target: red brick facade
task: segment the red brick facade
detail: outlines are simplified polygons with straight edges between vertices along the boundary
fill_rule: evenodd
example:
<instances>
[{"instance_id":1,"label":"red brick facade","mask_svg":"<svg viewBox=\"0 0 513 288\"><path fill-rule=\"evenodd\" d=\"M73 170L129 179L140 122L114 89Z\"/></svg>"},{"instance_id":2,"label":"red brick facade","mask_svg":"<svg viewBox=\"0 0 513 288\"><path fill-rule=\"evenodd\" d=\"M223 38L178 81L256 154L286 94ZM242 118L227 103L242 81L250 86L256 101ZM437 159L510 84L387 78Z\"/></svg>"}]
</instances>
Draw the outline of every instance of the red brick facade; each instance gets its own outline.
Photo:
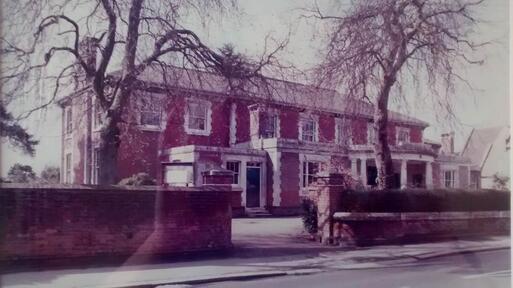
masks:
<instances>
[{"instance_id":1,"label":"red brick facade","mask_svg":"<svg viewBox=\"0 0 513 288\"><path fill-rule=\"evenodd\" d=\"M193 180L189 185L199 185L199 174L206 169L225 167L230 161L233 169L239 169L237 184L243 189L242 206L246 204L247 185L257 185L255 193L260 193L260 206L268 209L298 207L307 185L302 182L303 174L325 172L330 167L343 168L351 171L356 180L360 179L363 185L376 183L368 177L374 177L375 166L368 132L372 125L372 114L348 114L321 109L310 110L294 103L271 102L256 98L230 97L220 93L189 94L180 92L175 95L161 94L166 100L162 110L165 120L159 129L145 129L139 125L137 111L130 116L123 128L122 142L119 152L118 175L120 179L145 171L156 179L162 180L161 162L173 162L192 163ZM423 143L423 132L427 123L392 112L388 129L388 137L396 169L399 174L402 161L407 161L408 177L404 178L404 186L423 178L421 185L428 186L427 182L432 178L434 185L441 185L441 173L449 167L435 166L436 152L428 145ZM87 119L77 126L70 141L63 135L63 177L66 173L65 154L73 153L73 183L94 183L92 154L97 136L87 123L92 117L86 104L76 104L88 98L83 95L70 98L73 102L74 116ZM194 100L205 104L206 114L201 116L201 131L190 131L189 106ZM251 184L247 178L248 166L259 162L260 178ZM342 120L347 121L350 130L343 137L350 137L351 141L340 141L337 130ZM412 174L427 174L426 162L432 164L433 177L417 177L413 179ZM397 142L399 131L408 131L407 141ZM463 170L457 169L459 182L469 184L469 180L461 179ZM314 120L313 127L304 128L305 122ZM70 105L69 101L61 103L65 111ZM271 126L275 128L274 135L267 135ZM301 133L315 134L311 140L306 136Z\"/></svg>"}]
</instances>

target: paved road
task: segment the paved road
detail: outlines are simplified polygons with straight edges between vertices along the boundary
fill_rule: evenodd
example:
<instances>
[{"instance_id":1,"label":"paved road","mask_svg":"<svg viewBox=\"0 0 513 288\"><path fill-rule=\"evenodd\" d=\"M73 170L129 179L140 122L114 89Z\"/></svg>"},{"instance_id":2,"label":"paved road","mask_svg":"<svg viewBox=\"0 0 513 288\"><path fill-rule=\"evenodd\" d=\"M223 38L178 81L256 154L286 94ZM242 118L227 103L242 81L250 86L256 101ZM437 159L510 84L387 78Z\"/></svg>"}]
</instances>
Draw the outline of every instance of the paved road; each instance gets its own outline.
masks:
<instances>
[{"instance_id":1,"label":"paved road","mask_svg":"<svg viewBox=\"0 0 513 288\"><path fill-rule=\"evenodd\" d=\"M334 287L338 288L342 287L419 288L447 287L454 288L460 287L471 288L495 288L510 287L511 280L510 249L492 251L449 256L418 262L407 267L378 269L334 271L302 276L291 276L262 279L250 281L216 283L196 287L206 287L210 288L219 287L227 288L234 287L278 287L282 288L291 287L295 288L308 287Z\"/></svg>"}]
</instances>

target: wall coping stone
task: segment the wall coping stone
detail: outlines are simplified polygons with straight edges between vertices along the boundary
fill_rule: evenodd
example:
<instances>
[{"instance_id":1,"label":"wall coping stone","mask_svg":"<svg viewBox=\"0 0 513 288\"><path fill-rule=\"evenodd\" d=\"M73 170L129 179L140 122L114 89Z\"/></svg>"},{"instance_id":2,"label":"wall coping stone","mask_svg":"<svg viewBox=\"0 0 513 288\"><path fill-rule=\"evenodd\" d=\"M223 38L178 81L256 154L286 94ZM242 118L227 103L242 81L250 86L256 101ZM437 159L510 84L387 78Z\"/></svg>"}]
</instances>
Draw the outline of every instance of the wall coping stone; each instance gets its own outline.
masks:
<instances>
[{"instance_id":1,"label":"wall coping stone","mask_svg":"<svg viewBox=\"0 0 513 288\"><path fill-rule=\"evenodd\" d=\"M76 191L91 190L91 192L99 192L97 193L106 192L154 192L202 192L206 191L225 192L239 191L239 188L228 185L210 185L208 184L197 187L173 186L136 186L114 185L94 185L72 184L38 184L16 183L0 183L0 193L3 189L12 190L25 190L29 189L31 190L35 189L40 190L50 190L52 191L59 190L63 191L68 190L71 192Z\"/></svg>"},{"instance_id":2,"label":"wall coping stone","mask_svg":"<svg viewBox=\"0 0 513 288\"><path fill-rule=\"evenodd\" d=\"M441 220L474 219L497 218L510 218L510 211L475 211L471 212L417 212L395 213L379 213L373 212L369 213L363 212L335 212L332 219L346 221L358 221L381 220L389 220L393 221L408 220Z\"/></svg>"}]
</instances>

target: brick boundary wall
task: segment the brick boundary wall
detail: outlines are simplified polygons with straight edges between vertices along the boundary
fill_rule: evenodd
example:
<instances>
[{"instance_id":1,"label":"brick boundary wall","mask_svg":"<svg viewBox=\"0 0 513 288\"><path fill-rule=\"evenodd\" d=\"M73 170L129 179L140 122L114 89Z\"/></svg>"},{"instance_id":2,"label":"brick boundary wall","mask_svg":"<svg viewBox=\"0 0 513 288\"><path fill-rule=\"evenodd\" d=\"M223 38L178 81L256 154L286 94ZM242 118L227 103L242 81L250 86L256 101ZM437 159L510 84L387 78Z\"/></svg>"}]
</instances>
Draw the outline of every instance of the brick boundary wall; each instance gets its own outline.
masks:
<instances>
[{"instance_id":1,"label":"brick boundary wall","mask_svg":"<svg viewBox=\"0 0 513 288\"><path fill-rule=\"evenodd\" d=\"M332 240L334 244L364 245L395 242L423 240L444 238L499 235L508 235L510 230L510 211L480 211L478 212L420 212L398 213L366 213L336 212L333 216L333 233Z\"/></svg>"},{"instance_id":2,"label":"brick boundary wall","mask_svg":"<svg viewBox=\"0 0 513 288\"><path fill-rule=\"evenodd\" d=\"M231 238L231 214L232 190L229 186L205 185L199 188L177 187L149 187L62 185L38 185L0 184L0 261L86 257L158 255L180 254L186 252L224 250L232 247Z\"/></svg>"},{"instance_id":3,"label":"brick boundary wall","mask_svg":"<svg viewBox=\"0 0 513 288\"><path fill-rule=\"evenodd\" d=\"M342 194L347 185L344 185L344 176L340 174L331 174L327 177L318 177L316 183L309 188L309 198L317 205L318 231L316 236L324 244L354 244L363 245L384 242L388 243L397 241L418 240L436 238L474 236L505 235L510 234L510 211L486 211L464 212L435 212L385 213L372 213L342 212L336 211L343 200Z\"/></svg>"}]
</instances>

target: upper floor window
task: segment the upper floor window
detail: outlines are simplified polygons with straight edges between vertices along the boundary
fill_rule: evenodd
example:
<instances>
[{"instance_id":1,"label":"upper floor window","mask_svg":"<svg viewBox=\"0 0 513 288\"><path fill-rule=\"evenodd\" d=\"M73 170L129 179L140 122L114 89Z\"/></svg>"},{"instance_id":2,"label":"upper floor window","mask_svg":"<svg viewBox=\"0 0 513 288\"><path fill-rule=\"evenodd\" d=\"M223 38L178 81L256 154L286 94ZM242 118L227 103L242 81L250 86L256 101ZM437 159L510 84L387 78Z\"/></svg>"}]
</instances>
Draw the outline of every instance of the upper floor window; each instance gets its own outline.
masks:
<instances>
[{"instance_id":1,"label":"upper floor window","mask_svg":"<svg viewBox=\"0 0 513 288\"><path fill-rule=\"evenodd\" d=\"M226 169L232 171L233 173L233 177L232 184L238 184L240 183L239 178L240 180L240 162L236 161L229 161L227 162L226 163Z\"/></svg>"},{"instance_id":2,"label":"upper floor window","mask_svg":"<svg viewBox=\"0 0 513 288\"><path fill-rule=\"evenodd\" d=\"M65 113L65 133L67 134L71 134L72 132L73 127L72 120L72 107L70 106L66 108Z\"/></svg>"},{"instance_id":3,"label":"upper floor window","mask_svg":"<svg viewBox=\"0 0 513 288\"><path fill-rule=\"evenodd\" d=\"M454 188L455 186L455 171L453 170L448 170L444 172L444 187L449 188Z\"/></svg>"},{"instance_id":4,"label":"upper floor window","mask_svg":"<svg viewBox=\"0 0 513 288\"><path fill-rule=\"evenodd\" d=\"M138 97L138 124L144 128L159 129L162 127L163 121L163 115L162 110L163 104L163 100L161 95L153 94L154 93L149 93L142 96Z\"/></svg>"},{"instance_id":5,"label":"upper floor window","mask_svg":"<svg viewBox=\"0 0 513 288\"><path fill-rule=\"evenodd\" d=\"M211 115L210 106L210 102L202 101L191 100L187 102L185 128L187 133L191 134L206 135L210 135L210 113Z\"/></svg>"},{"instance_id":6,"label":"upper floor window","mask_svg":"<svg viewBox=\"0 0 513 288\"><path fill-rule=\"evenodd\" d=\"M316 142L318 138L317 133L317 123L315 118L311 116L307 117L303 117L300 122L300 139L304 141Z\"/></svg>"},{"instance_id":7,"label":"upper floor window","mask_svg":"<svg viewBox=\"0 0 513 288\"><path fill-rule=\"evenodd\" d=\"M93 112L93 128L99 128L103 123L101 116L101 107L98 101L96 100L94 101Z\"/></svg>"},{"instance_id":8,"label":"upper floor window","mask_svg":"<svg viewBox=\"0 0 513 288\"><path fill-rule=\"evenodd\" d=\"M408 128L400 127L398 127L397 130L397 143L409 143L410 141L410 132Z\"/></svg>"},{"instance_id":9,"label":"upper floor window","mask_svg":"<svg viewBox=\"0 0 513 288\"><path fill-rule=\"evenodd\" d=\"M262 135L263 138L272 138L279 137L278 133L279 129L279 120L278 115L273 113L269 113L263 124L263 128Z\"/></svg>"},{"instance_id":10,"label":"upper floor window","mask_svg":"<svg viewBox=\"0 0 513 288\"><path fill-rule=\"evenodd\" d=\"M351 131L351 127L349 119L343 118L344 119L338 118L336 120L335 130L336 129L335 133L336 143L342 145L348 145L352 143L351 139L352 135Z\"/></svg>"},{"instance_id":11,"label":"upper floor window","mask_svg":"<svg viewBox=\"0 0 513 288\"><path fill-rule=\"evenodd\" d=\"M376 131L374 127L374 123L370 122L368 122L367 127L367 143L369 144L373 144L375 143L377 139L376 135Z\"/></svg>"}]
</instances>

